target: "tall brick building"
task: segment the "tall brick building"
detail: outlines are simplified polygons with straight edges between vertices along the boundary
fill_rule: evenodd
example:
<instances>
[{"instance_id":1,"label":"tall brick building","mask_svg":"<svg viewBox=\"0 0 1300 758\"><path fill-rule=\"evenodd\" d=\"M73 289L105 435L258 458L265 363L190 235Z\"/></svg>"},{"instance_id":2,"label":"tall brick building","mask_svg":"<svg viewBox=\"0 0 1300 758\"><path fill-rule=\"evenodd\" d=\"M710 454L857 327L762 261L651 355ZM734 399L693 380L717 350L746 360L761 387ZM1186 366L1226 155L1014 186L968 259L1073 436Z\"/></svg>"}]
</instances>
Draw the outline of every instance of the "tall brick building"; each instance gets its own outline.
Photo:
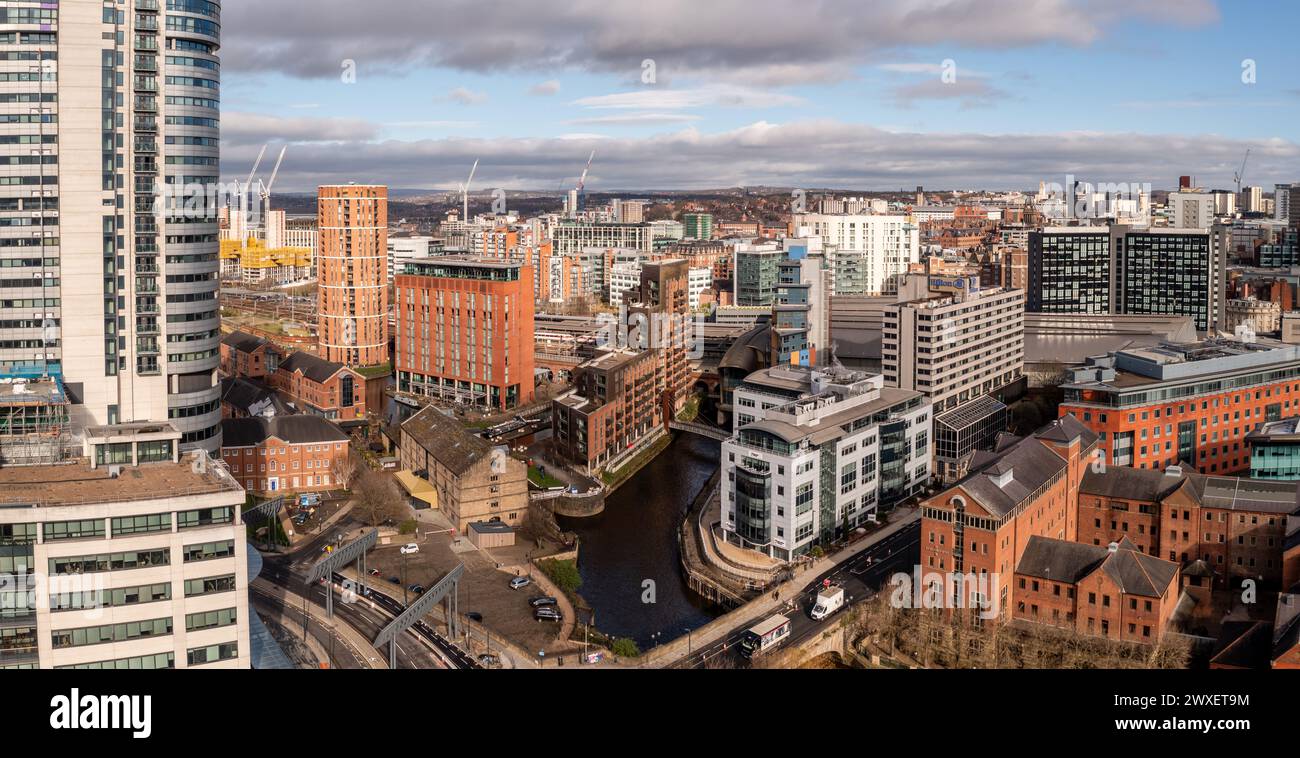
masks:
<instances>
[{"instance_id":1,"label":"tall brick building","mask_svg":"<svg viewBox=\"0 0 1300 758\"><path fill-rule=\"evenodd\" d=\"M1288 516L1300 517L1295 483L1206 476L1174 466L1162 471L1111 467L1086 473L1080 485L1078 541L1099 546L1127 539L1135 550L1182 565L1201 559L1214 573L1214 587L1236 587L1244 579L1254 579L1271 589L1283 589L1283 557Z\"/></svg>"},{"instance_id":2,"label":"tall brick building","mask_svg":"<svg viewBox=\"0 0 1300 758\"><path fill-rule=\"evenodd\" d=\"M523 262L456 256L445 256L408 264L407 272L395 275L396 323L395 359L399 391L500 410L531 404L534 399L534 302L533 268Z\"/></svg>"},{"instance_id":3,"label":"tall brick building","mask_svg":"<svg viewBox=\"0 0 1300 758\"><path fill-rule=\"evenodd\" d=\"M1097 435L1069 416L1049 425L1035 435L1023 438L1003 436L992 453L978 452L970 467L970 474L954 486L922 503L922 570L969 575L997 574L1002 579L996 605L1000 617L1007 618L1015 600L1015 587L1004 579L1010 577L1032 536L1073 542L1077 532L1077 493L1097 442Z\"/></svg>"},{"instance_id":4,"label":"tall brick building","mask_svg":"<svg viewBox=\"0 0 1300 758\"><path fill-rule=\"evenodd\" d=\"M387 187L372 185L320 186L318 193L318 337L321 357L353 367L379 366L388 363L387 214Z\"/></svg>"}]
</instances>

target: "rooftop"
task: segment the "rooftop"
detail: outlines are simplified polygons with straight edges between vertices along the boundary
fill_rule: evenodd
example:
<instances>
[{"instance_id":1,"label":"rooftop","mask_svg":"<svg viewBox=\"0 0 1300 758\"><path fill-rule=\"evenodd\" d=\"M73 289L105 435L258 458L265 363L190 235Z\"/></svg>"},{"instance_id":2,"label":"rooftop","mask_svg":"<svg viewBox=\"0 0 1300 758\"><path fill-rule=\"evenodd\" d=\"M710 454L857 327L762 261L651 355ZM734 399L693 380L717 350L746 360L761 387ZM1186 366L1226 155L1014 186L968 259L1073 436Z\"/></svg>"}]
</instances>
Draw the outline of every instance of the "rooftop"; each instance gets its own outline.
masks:
<instances>
[{"instance_id":1,"label":"rooftop","mask_svg":"<svg viewBox=\"0 0 1300 758\"><path fill-rule=\"evenodd\" d=\"M319 384L327 381L337 373L345 368L343 364L329 361L304 351L297 351L284 358L280 363L277 370L292 373L300 371L305 377Z\"/></svg>"},{"instance_id":2,"label":"rooftop","mask_svg":"<svg viewBox=\"0 0 1300 758\"><path fill-rule=\"evenodd\" d=\"M175 462L164 462L122 467L118 477L111 476L109 467L90 468L89 460L81 459L58 465L0 467L0 507L42 507L126 502L243 491L220 464L194 466L194 452Z\"/></svg>"},{"instance_id":3,"label":"rooftop","mask_svg":"<svg viewBox=\"0 0 1300 758\"><path fill-rule=\"evenodd\" d=\"M478 461L491 455L493 448L488 442L464 429L458 421L429 406L402 423L403 436L409 436L446 468L458 475L470 470Z\"/></svg>"},{"instance_id":4,"label":"rooftop","mask_svg":"<svg viewBox=\"0 0 1300 758\"><path fill-rule=\"evenodd\" d=\"M1092 545L1041 537L1034 534L1029 540L1016 567L1017 574L1074 584L1100 568L1118 585L1123 593L1155 598L1161 598L1178 571L1178 564L1141 553L1127 537L1110 546Z\"/></svg>"},{"instance_id":5,"label":"rooftop","mask_svg":"<svg viewBox=\"0 0 1300 758\"><path fill-rule=\"evenodd\" d=\"M292 444L311 444L325 442L345 442L350 438L336 425L327 419L313 415L300 414L278 416L270 418L261 417L230 419L222 419L222 446L226 448L255 446L273 438Z\"/></svg>"},{"instance_id":6,"label":"rooftop","mask_svg":"<svg viewBox=\"0 0 1300 758\"><path fill-rule=\"evenodd\" d=\"M1151 469L1137 469L1125 466L1108 466L1101 473L1089 467L1080 484L1080 493L1155 502L1181 488L1204 507L1238 511L1270 513L1287 515L1299 512L1296 482L1204 475L1182 467L1171 467L1163 471Z\"/></svg>"}]
</instances>

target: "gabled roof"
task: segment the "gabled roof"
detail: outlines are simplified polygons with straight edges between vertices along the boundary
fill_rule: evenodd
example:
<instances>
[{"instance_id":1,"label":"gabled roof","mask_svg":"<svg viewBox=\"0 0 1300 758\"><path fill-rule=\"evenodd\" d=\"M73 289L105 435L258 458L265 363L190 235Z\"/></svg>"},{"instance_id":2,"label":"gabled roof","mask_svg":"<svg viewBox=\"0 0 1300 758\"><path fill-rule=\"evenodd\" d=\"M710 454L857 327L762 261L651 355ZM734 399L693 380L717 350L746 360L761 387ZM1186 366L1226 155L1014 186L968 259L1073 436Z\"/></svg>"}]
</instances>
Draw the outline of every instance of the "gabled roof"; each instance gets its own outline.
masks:
<instances>
[{"instance_id":1,"label":"gabled roof","mask_svg":"<svg viewBox=\"0 0 1300 758\"><path fill-rule=\"evenodd\" d=\"M1053 422L1034 436L1045 441L1067 444L1079 439L1085 447L1098 440L1098 435L1072 415L1068 414Z\"/></svg>"},{"instance_id":2,"label":"gabled roof","mask_svg":"<svg viewBox=\"0 0 1300 758\"><path fill-rule=\"evenodd\" d=\"M250 415L259 415L269 408L273 409L272 415L291 415L296 412L281 399L278 393L271 389L243 378L224 378L222 382L222 401Z\"/></svg>"},{"instance_id":3,"label":"gabled roof","mask_svg":"<svg viewBox=\"0 0 1300 758\"><path fill-rule=\"evenodd\" d=\"M249 447L257 445L273 437L290 444L310 444L326 442L346 442L349 438L339 427L328 420L314 415L290 415L271 418L256 418L222 419L223 447Z\"/></svg>"},{"instance_id":4,"label":"gabled roof","mask_svg":"<svg viewBox=\"0 0 1300 758\"><path fill-rule=\"evenodd\" d=\"M251 353L264 345L268 344L268 340L242 331L233 331L221 340L222 344L226 345L244 353Z\"/></svg>"},{"instance_id":5,"label":"gabled roof","mask_svg":"<svg viewBox=\"0 0 1300 758\"><path fill-rule=\"evenodd\" d=\"M1107 547L1053 539L1035 535L1030 537L1015 570L1017 574L1049 580L1074 584L1093 572L1110 555Z\"/></svg>"},{"instance_id":6,"label":"gabled roof","mask_svg":"<svg viewBox=\"0 0 1300 758\"><path fill-rule=\"evenodd\" d=\"M1144 554L1127 538L1121 539L1113 552L1109 546L1085 544L1036 536L1031 536L1016 568L1016 574L1075 584L1100 568L1124 593L1160 599L1178 571L1177 564Z\"/></svg>"},{"instance_id":7,"label":"gabled roof","mask_svg":"<svg viewBox=\"0 0 1300 758\"><path fill-rule=\"evenodd\" d=\"M300 372L307 378L319 384L324 383L346 367L340 363L332 362L303 351L297 351L288 356L280 362L278 370L291 373Z\"/></svg>"},{"instance_id":8,"label":"gabled roof","mask_svg":"<svg viewBox=\"0 0 1300 758\"><path fill-rule=\"evenodd\" d=\"M1293 515L1299 511L1296 482L1252 479L1239 477L1206 475L1195 472L1188 466L1162 471L1151 469L1137 469L1126 466L1108 466L1101 472L1089 467L1082 480L1079 492L1098 496L1159 502L1179 489L1198 504L1210 508Z\"/></svg>"},{"instance_id":9,"label":"gabled roof","mask_svg":"<svg viewBox=\"0 0 1300 758\"><path fill-rule=\"evenodd\" d=\"M423 448L444 467L458 476L467 472L480 460L490 457L493 446L480 437L469 432L456 420L443 414L433 407L427 407L402 423L401 430Z\"/></svg>"},{"instance_id":10,"label":"gabled roof","mask_svg":"<svg viewBox=\"0 0 1300 758\"><path fill-rule=\"evenodd\" d=\"M1067 466L1065 459L1031 436L1023 439L996 455L980 461L978 469L973 459L971 474L959 484L991 515L999 517L1007 514ZM1003 485L997 483L1008 471L1009 476Z\"/></svg>"},{"instance_id":11,"label":"gabled roof","mask_svg":"<svg viewBox=\"0 0 1300 758\"><path fill-rule=\"evenodd\" d=\"M1120 542L1116 551L1110 554L1102 565L1102 569L1119 587L1123 593L1155 598L1161 598L1178 571L1178 564L1139 552L1133 543L1125 537Z\"/></svg>"}]
</instances>

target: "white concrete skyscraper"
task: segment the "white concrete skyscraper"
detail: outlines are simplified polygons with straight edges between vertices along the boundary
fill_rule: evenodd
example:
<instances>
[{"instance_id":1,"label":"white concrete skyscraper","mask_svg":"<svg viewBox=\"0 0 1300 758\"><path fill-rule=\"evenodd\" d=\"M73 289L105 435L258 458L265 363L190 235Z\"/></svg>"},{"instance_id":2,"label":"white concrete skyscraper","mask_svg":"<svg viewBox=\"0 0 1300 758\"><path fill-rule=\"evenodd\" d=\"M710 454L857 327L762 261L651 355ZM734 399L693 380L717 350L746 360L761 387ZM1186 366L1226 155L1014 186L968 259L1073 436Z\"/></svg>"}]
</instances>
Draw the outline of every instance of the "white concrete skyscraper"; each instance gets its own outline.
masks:
<instances>
[{"instance_id":1,"label":"white concrete skyscraper","mask_svg":"<svg viewBox=\"0 0 1300 758\"><path fill-rule=\"evenodd\" d=\"M0 377L51 377L65 387L73 427L164 420L180 431L182 448L220 446L218 259L217 193L219 149L220 3L207 0L61 0L57 3L17 1L0 7L0 243Z\"/></svg>"}]
</instances>

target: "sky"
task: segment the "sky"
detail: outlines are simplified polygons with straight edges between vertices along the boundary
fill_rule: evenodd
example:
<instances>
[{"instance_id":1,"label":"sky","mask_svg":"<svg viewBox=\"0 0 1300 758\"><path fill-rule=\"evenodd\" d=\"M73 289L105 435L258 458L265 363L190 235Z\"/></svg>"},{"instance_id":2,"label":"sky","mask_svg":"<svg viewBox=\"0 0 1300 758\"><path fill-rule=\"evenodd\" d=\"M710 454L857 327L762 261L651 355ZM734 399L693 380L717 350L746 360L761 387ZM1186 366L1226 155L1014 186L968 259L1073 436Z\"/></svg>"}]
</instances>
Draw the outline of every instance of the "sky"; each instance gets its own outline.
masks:
<instances>
[{"instance_id":1,"label":"sky","mask_svg":"<svg viewBox=\"0 0 1300 758\"><path fill-rule=\"evenodd\" d=\"M1291 0L572 0L547 4L529 0L226 0L223 4L223 173L245 175L262 145L289 145L275 190L308 192L319 184L354 181L403 188L456 189L479 159L472 190L573 188L593 149L597 153L586 186L592 191L699 189L760 185L875 191L910 189L1035 189L1041 182L1148 183L1155 189L1175 188L1179 174L1194 175L1201 186L1231 189L1248 148L1245 186L1300 180L1300 4Z\"/></svg>"}]
</instances>

